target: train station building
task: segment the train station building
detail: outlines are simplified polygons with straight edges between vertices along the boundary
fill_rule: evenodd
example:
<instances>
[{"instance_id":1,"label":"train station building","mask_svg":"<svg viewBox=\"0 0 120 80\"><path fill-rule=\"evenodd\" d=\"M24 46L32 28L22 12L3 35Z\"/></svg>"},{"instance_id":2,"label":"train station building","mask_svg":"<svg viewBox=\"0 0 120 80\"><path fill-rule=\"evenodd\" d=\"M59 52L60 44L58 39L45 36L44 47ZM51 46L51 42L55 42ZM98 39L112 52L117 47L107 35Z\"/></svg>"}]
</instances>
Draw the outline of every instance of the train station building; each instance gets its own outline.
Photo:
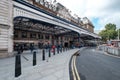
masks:
<instances>
[{"instance_id":1,"label":"train station building","mask_svg":"<svg viewBox=\"0 0 120 80\"><path fill-rule=\"evenodd\" d=\"M55 1L54 1L51 3L45 0L1 0L0 3L0 57L5 57L12 56L14 55L13 51L14 52L19 44L21 44L24 46L24 50L29 50L30 45L33 44L38 48L40 49L44 48L45 45L61 45L64 47L70 47L75 46L73 47L78 47L82 44L84 39L91 39L95 37L100 37L95 34L94 33L94 27L92 23L87 17L81 18L76 15L71 15L70 11L65 7L61 4Z\"/></svg>"}]
</instances>

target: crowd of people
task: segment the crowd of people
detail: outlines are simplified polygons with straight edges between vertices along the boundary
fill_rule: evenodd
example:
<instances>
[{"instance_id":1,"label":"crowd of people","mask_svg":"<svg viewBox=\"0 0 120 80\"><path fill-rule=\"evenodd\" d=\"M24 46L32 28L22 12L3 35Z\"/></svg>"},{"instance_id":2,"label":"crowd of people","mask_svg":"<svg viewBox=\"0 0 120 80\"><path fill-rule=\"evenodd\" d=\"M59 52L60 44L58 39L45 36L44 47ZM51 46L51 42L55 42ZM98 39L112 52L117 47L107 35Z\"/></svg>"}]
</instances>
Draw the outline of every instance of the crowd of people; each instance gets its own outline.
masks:
<instances>
[{"instance_id":1,"label":"crowd of people","mask_svg":"<svg viewBox=\"0 0 120 80\"><path fill-rule=\"evenodd\" d=\"M43 47L43 49L49 50L49 49L53 52L56 47L59 51L60 50L64 47L60 44L56 45L45 44ZM23 44L17 44L16 47L16 51L18 51L18 54L24 53L23 52L25 49ZM31 52L32 54L33 52L33 51L38 49L38 46L34 45L35 44L30 44L29 49Z\"/></svg>"}]
</instances>

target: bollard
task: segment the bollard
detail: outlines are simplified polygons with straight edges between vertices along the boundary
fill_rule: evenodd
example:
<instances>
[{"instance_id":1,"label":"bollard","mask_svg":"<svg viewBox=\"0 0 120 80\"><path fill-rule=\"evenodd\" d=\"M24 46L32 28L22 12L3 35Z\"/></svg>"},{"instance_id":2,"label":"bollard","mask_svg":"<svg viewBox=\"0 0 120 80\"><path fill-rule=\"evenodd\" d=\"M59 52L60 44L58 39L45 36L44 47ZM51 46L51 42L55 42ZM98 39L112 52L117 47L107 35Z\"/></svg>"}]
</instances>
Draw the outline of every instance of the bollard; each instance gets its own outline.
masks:
<instances>
[{"instance_id":1,"label":"bollard","mask_svg":"<svg viewBox=\"0 0 120 80\"><path fill-rule=\"evenodd\" d=\"M43 60L45 60L45 50L43 49L42 61Z\"/></svg>"},{"instance_id":2,"label":"bollard","mask_svg":"<svg viewBox=\"0 0 120 80\"><path fill-rule=\"evenodd\" d=\"M33 66L37 65L36 64L36 52L33 52Z\"/></svg>"},{"instance_id":3,"label":"bollard","mask_svg":"<svg viewBox=\"0 0 120 80\"><path fill-rule=\"evenodd\" d=\"M57 52L59 55L59 48L57 48Z\"/></svg>"},{"instance_id":4,"label":"bollard","mask_svg":"<svg viewBox=\"0 0 120 80\"><path fill-rule=\"evenodd\" d=\"M56 48L55 50L55 55L56 53Z\"/></svg>"},{"instance_id":5,"label":"bollard","mask_svg":"<svg viewBox=\"0 0 120 80\"><path fill-rule=\"evenodd\" d=\"M20 54L17 54L15 57L15 77L17 77L21 75L21 58Z\"/></svg>"},{"instance_id":6,"label":"bollard","mask_svg":"<svg viewBox=\"0 0 120 80\"><path fill-rule=\"evenodd\" d=\"M55 48L53 48L53 55L55 55Z\"/></svg>"},{"instance_id":7,"label":"bollard","mask_svg":"<svg viewBox=\"0 0 120 80\"><path fill-rule=\"evenodd\" d=\"M50 48L49 49L49 57L51 57Z\"/></svg>"}]
</instances>

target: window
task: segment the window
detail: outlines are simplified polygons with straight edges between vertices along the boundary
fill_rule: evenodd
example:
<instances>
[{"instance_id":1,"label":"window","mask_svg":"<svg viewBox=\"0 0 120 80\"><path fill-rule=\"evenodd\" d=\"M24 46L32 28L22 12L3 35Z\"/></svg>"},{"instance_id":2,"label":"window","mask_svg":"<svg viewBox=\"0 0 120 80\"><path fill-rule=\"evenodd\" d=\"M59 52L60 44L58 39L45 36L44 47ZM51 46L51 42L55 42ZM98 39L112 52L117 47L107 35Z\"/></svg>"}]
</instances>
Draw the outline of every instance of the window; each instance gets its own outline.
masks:
<instances>
[{"instance_id":1,"label":"window","mask_svg":"<svg viewBox=\"0 0 120 80\"><path fill-rule=\"evenodd\" d=\"M30 38L36 38L36 34L34 33L30 33Z\"/></svg>"},{"instance_id":2,"label":"window","mask_svg":"<svg viewBox=\"0 0 120 80\"><path fill-rule=\"evenodd\" d=\"M21 34L22 38L27 38L27 32L22 32L22 34L21 32L22 36Z\"/></svg>"},{"instance_id":3,"label":"window","mask_svg":"<svg viewBox=\"0 0 120 80\"><path fill-rule=\"evenodd\" d=\"M41 39L43 39L43 35L39 34L38 33L38 38Z\"/></svg>"},{"instance_id":4,"label":"window","mask_svg":"<svg viewBox=\"0 0 120 80\"><path fill-rule=\"evenodd\" d=\"M49 35L45 35L45 39L48 39L49 41Z\"/></svg>"},{"instance_id":5,"label":"window","mask_svg":"<svg viewBox=\"0 0 120 80\"><path fill-rule=\"evenodd\" d=\"M18 32L16 30L14 33L14 38L18 38Z\"/></svg>"}]
</instances>

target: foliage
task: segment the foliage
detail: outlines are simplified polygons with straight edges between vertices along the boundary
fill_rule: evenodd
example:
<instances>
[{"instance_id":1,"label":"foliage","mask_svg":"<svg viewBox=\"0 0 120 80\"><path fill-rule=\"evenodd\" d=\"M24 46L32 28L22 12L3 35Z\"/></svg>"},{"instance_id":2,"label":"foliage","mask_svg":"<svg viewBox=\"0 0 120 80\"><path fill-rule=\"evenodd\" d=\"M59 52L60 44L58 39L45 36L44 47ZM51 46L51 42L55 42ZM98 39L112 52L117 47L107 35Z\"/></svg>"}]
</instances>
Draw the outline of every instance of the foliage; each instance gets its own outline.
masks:
<instances>
[{"instance_id":1,"label":"foliage","mask_svg":"<svg viewBox=\"0 0 120 80\"><path fill-rule=\"evenodd\" d=\"M111 23L107 24L105 26L106 31L107 30L116 30L116 25Z\"/></svg>"},{"instance_id":2,"label":"foliage","mask_svg":"<svg viewBox=\"0 0 120 80\"><path fill-rule=\"evenodd\" d=\"M102 30L99 34L102 38L103 41L106 41L111 39L115 39L117 36L116 25L111 23L109 23L105 25L105 30Z\"/></svg>"}]
</instances>

